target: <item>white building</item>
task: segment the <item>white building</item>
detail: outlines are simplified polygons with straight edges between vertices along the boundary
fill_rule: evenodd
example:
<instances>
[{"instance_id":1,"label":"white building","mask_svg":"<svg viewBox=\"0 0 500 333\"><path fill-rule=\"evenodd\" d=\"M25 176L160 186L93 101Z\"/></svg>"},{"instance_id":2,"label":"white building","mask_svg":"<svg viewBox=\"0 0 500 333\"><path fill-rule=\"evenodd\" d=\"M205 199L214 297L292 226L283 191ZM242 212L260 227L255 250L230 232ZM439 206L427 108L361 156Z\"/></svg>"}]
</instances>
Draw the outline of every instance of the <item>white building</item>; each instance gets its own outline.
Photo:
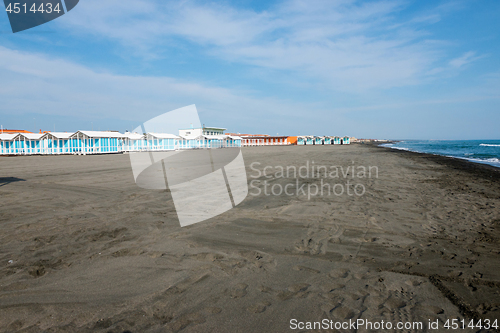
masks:
<instances>
[{"instance_id":1,"label":"white building","mask_svg":"<svg viewBox=\"0 0 500 333\"><path fill-rule=\"evenodd\" d=\"M179 132L179 136L184 137L197 137L203 135L224 135L225 128L211 127L206 127L204 126L200 128L180 129Z\"/></svg>"}]
</instances>

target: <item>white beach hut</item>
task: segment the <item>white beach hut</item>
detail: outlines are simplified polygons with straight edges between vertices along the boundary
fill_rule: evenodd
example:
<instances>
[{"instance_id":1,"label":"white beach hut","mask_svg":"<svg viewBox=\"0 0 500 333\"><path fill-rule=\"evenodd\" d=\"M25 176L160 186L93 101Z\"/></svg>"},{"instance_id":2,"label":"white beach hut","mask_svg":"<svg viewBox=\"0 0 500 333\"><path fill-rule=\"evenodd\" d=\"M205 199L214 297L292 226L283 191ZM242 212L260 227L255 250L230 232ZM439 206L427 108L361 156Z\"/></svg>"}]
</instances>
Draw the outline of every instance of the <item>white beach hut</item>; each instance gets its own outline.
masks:
<instances>
[{"instance_id":1,"label":"white beach hut","mask_svg":"<svg viewBox=\"0 0 500 333\"><path fill-rule=\"evenodd\" d=\"M10 155L17 154L16 140L16 139L19 135L19 133L2 133L4 134L0 134L0 154L5 155ZM18 140L17 144L19 144Z\"/></svg>"},{"instance_id":2,"label":"white beach hut","mask_svg":"<svg viewBox=\"0 0 500 333\"><path fill-rule=\"evenodd\" d=\"M350 138L348 136L344 136L344 137L340 139L340 144L350 144Z\"/></svg>"},{"instance_id":3,"label":"white beach hut","mask_svg":"<svg viewBox=\"0 0 500 333\"><path fill-rule=\"evenodd\" d=\"M226 147L241 147L242 145L242 138L238 136L228 135L226 139Z\"/></svg>"},{"instance_id":4,"label":"white beach hut","mask_svg":"<svg viewBox=\"0 0 500 333\"><path fill-rule=\"evenodd\" d=\"M106 131L78 131L71 135L71 147L73 153L89 154L108 153L113 153L122 152L126 136L118 132Z\"/></svg>"},{"instance_id":5,"label":"white beach hut","mask_svg":"<svg viewBox=\"0 0 500 333\"><path fill-rule=\"evenodd\" d=\"M229 137L225 135L204 135L204 136L207 141L207 148L220 148L225 147L226 141L226 139Z\"/></svg>"},{"instance_id":6,"label":"white beach hut","mask_svg":"<svg viewBox=\"0 0 500 333\"><path fill-rule=\"evenodd\" d=\"M67 154L72 153L71 146L71 142L70 138L73 133L59 132L47 132L40 137L38 144L38 153L45 154Z\"/></svg>"},{"instance_id":7,"label":"white beach hut","mask_svg":"<svg viewBox=\"0 0 500 333\"><path fill-rule=\"evenodd\" d=\"M133 132L125 132L124 135L124 146L123 150L128 152L133 151L141 151L145 149L146 145L146 139L145 135Z\"/></svg>"},{"instance_id":8,"label":"white beach hut","mask_svg":"<svg viewBox=\"0 0 500 333\"><path fill-rule=\"evenodd\" d=\"M176 135L172 134L164 133L146 133L147 145L147 149L150 151L156 151L173 150L177 149L180 137Z\"/></svg>"}]
</instances>

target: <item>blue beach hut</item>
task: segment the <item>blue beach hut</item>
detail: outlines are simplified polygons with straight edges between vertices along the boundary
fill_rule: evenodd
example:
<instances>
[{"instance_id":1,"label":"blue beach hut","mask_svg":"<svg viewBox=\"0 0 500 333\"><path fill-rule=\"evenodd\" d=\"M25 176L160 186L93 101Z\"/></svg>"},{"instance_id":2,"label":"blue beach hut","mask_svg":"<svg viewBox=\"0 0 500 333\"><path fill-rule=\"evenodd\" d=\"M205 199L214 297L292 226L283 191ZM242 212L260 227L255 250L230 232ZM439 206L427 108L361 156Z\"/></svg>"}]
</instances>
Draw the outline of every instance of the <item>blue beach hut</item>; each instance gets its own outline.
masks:
<instances>
[{"instance_id":1,"label":"blue beach hut","mask_svg":"<svg viewBox=\"0 0 500 333\"><path fill-rule=\"evenodd\" d=\"M6 133L4 134L0 134L0 154L5 155L10 155L17 154L16 142L16 138L19 137L19 133Z\"/></svg>"},{"instance_id":2,"label":"blue beach hut","mask_svg":"<svg viewBox=\"0 0 500 333\"><path fill-rule=\"evenodd\" d=\"M43 154L67 154L72 153L71 148L71 135L74 133L56 132L47 132L41 136L37 146L38 153Z\"/></svg>"}]
</instances>

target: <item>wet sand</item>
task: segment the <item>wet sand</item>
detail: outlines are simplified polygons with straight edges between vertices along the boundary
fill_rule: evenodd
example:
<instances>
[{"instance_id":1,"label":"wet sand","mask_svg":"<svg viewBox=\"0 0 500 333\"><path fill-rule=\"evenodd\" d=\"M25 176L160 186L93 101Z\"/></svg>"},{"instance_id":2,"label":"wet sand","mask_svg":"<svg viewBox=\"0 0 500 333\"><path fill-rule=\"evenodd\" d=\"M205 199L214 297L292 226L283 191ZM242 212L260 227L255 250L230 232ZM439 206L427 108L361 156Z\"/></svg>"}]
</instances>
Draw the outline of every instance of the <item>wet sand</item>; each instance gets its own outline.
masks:
<instances>
[{"instance_id":1,"label":"wet sand","mask_svg":"<svg viewBox=\"0 0 500 333\"><path fill-rule=\"evenodd\" d=\"M327 319L340 322L359 319L390 322L417 322L440 321L440 332L447 319L500 319L500 172L495 168L449 158L393 150L370 145L354 144L349 146L251 147L242 149L249 181L266 182L277 191L287 185L294 195L250 195L236 208L204 222L180 228L169 192L141 189L134 184L128 155L1 157L0 166L0 332L288 332L291 318L303 322ZM306 178L264 176L253 169L278 171L277 166L303 166L307 163L325 166L377 166L379 176L326 178L317 173ZM324 183L344 185L348 179L366 189L363 195L305 195L294 188Z\"/></svg>"}]
</instances>

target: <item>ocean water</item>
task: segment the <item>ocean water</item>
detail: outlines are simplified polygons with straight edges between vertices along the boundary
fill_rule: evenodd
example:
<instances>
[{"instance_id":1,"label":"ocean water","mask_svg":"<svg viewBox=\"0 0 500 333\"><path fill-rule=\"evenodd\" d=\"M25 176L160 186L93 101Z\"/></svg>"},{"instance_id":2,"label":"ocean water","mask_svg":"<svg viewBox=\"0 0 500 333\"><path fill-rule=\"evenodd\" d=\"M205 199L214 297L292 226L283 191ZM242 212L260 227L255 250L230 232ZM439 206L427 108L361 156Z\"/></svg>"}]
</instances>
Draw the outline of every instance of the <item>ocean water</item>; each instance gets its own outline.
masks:
<instances>
[{"instance_id":1,"label":"ocean water","mask_svg":"<svg viewBox=\"0 0 500 333\"><path fill-rule=\"evenodd\" d=\"M382 146L402 150L404 150L441 155L464 159L474 162L488 164L500 168L500 140L467 140L463 141L443 140L407 140L380 145Z\"/></svg>"}]
</instances>

